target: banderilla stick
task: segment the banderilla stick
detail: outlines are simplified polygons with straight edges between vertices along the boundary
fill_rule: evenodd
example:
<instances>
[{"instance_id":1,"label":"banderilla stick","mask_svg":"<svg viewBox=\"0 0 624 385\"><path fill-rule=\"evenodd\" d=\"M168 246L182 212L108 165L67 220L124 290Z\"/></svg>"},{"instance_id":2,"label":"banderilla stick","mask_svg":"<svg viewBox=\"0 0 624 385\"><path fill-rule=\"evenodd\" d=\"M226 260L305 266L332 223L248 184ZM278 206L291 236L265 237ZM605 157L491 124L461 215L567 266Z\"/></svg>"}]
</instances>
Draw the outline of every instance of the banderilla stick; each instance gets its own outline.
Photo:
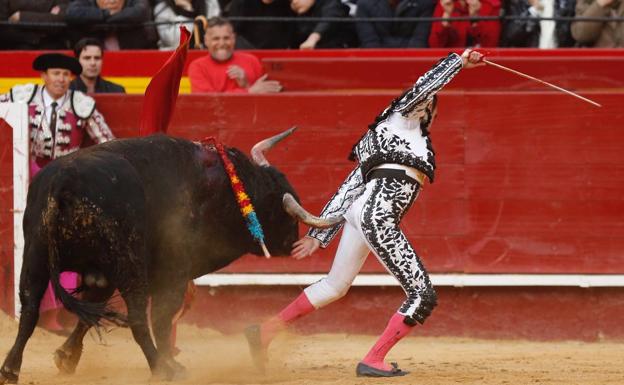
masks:
<instances>
[{"instance_id":1,"label":"banderilla stick","mask_svg":"<svg viewBox=\"0 0 624 385\"><path fill-rule=\"evenodd\" d=\"M579 95L573 92L560 87L542 80L523 73L493 62L485 59L481 60L487 64L506 71L513 73L517 75L540 83L580 99L593 105L598 107L602 106L598 103L589 99Z\"/></svg>"}]
</instances>

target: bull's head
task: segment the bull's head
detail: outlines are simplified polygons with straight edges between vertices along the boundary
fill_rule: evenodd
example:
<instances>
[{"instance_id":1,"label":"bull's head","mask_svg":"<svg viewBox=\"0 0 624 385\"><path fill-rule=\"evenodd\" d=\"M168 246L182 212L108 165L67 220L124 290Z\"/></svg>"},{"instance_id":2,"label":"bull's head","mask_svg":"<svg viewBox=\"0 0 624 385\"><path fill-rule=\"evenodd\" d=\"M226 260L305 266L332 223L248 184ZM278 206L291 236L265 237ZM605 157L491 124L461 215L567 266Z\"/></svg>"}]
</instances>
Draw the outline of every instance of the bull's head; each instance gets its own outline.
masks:
<instances>
[{"instance_id":1,"label":"bull's head","mask_svg":"<svg viewBox=\"0 0 624 385\"><path fill-rule=\"evenodd\" d=\"M283 132L261 141L254 145L251 151L251 156L254 163L266 171L268 175L279 188L272 197L271 202L278 198L282 206L278 208L274 205L268 205L272 207L271 213L260 213L261 221L263 216L269 219L270 227L262 223L265 230L267 245L272 253L284 255L290 253L292 244L298 237L298 221L312 227L323 228L334 226L343 220L342 217L320 218L309 213L299 204L296 193L282 173L270 165L264 154L276 144L294 132L297 127L293 127ZM293 239L293 228L295 231Z\"/></svg>"}]
</instances>

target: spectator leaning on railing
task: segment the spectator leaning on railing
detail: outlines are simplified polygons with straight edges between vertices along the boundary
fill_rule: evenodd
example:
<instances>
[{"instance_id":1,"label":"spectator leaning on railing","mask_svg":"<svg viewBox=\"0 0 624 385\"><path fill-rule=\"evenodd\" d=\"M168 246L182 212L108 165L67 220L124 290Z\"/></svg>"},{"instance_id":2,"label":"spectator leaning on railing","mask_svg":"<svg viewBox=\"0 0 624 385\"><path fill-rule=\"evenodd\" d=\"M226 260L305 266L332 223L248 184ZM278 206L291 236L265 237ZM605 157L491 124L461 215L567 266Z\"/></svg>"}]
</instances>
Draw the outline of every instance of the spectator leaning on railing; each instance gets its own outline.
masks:
<instances>
[{"instance_id":1,"label":"spectator leaning on railing","mask_svg":"<svg viewBox=\"0 0 624 385\"><path fill-rule=\"evenodd\" d=\"M609 48L624 47L624 22L592 21L574 21L571 28L573 37L579 44L594 47ZM620 0L577 0L576 11L576 16L581 17L620 17L624 16L624 1Z\"/></svg>"},{"instance_id":2,"label":"spectator leaning on railing","mask_svg":"<svg viewBox=\"0 0 624 385\"><path fill-rule=\"evenodd\" d=\"M469 47L494 47L498 46L500 31L500 22L497 20L485 21L457 21L447 20L439 22L433 22L429 40L430 48ZM499 0L440 0L434 11L434 17L440 17L447 18L452 17L485 16L499 16L501 7Z\"/></svg>"},{"instance_id":3,"label":"spectator leaning on railing","mask_svg":"<svg viewBox=\"0 0 624 385\"><path fill-rule=\"evenodd\" d=\"M431 17L436 4L436 0L359 0L356 12L356 18L373 18L377 17L390 18L396 18L391 22L380 22L360 21L356 22L356 29L361 48L428 48L428 38L432 22L422 21L402 21L401 18L408 17Z\"/></svg>"},{"instance_id":4,"label":"spectator leaning on railing","mask_svg":"<svg viewBox=\"0 0 624 385\"><path fill-rule=\"evenodd\" d=\"M87 36L100 38L104 43L106 50L132 49L141 49L156 48L157 32L153 25L144 25L143 23L150 22L152 12L147 0L73 0L68 7L65 17L68 24L80 29L81 34L80 38Z\"/></svg>"},{"instance_id":5,"label":"spectator leaning on railing","mask_svg":"<svg viewBox=\"0 0 624 385\"><path fill-rule=\"evenodd\" d=\"M23 49L27 50L38 49L66 49L68 44L64 35L65 31L64 27L40 26L24 26L23 23L62 23L69 0L0 0L0 21L7 22L13 25L6 25L0 26L0 49Z\"/></svg>"}]
</instances>

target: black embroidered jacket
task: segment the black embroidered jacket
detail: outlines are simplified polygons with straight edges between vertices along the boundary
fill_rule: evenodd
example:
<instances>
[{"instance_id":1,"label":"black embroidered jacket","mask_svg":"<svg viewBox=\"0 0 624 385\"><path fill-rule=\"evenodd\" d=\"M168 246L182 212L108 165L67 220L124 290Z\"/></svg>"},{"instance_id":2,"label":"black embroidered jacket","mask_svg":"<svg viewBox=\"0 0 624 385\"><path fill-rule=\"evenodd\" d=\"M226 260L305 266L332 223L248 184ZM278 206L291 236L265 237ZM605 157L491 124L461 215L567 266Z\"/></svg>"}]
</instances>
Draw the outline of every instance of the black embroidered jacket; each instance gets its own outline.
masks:
<instances>
[{"instance_id":1,"label":"black embroidered jacket","mask_svg":"<svg viewBox=\"0 0 624 385\"><path fill-rule=\"evenodd\" d=\"M432 102L435 94L455 76L462 67L462 59L458 54L452 53L419 78L413 86L396 99L379 115L366 133L354 146L350 159L356 160L360 163L348 176L321 212L321 217L331 217L345 214L353 202L363 193L365 185L364 177L372 168L385 163L395 163L415 168L425 174L432 183L434 178L435 160L428 130L432 120ZM327 229L310 229L307 235L319 240L322 247L326 247L341 227L342 223Z\"/></svg>"}]
</instances>

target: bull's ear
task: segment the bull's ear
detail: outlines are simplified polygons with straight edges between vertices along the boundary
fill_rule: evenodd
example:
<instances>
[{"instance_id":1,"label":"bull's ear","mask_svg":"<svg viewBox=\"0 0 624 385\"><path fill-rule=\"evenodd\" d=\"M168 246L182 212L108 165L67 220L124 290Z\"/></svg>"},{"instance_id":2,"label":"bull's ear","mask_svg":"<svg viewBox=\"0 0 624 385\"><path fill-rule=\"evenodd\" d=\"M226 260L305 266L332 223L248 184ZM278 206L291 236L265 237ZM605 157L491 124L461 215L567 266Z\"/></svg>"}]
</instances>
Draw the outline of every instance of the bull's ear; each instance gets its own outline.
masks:
<instances>
[{"instance_id":1,"label":"bull's ear","mask_svg":"<svg viewBox=\"0 0 624 385\"><path fill-rule=\"evenodd\" d=\"M271 137L263 140L255 144L250 151L253 162L260 166L270 166L270 164L264 155L264 152L269 150L276 144L294 132L298 127L294 126L281 133Z\"/></svg>"},{"instance_id":2,"label":"bull's ear","mask_svg":"<svg viewBox=\"0 0 624 385\"><path fill-rule=\"evenodd\" d=\"M325 228L332 227L345 220L342 216L326 218L322 218L312 215L299 204L291 194L285 193L283 196L283 206L286 212L301 222L309 226L317 228Z\"/></svg>"}]
</instances>

